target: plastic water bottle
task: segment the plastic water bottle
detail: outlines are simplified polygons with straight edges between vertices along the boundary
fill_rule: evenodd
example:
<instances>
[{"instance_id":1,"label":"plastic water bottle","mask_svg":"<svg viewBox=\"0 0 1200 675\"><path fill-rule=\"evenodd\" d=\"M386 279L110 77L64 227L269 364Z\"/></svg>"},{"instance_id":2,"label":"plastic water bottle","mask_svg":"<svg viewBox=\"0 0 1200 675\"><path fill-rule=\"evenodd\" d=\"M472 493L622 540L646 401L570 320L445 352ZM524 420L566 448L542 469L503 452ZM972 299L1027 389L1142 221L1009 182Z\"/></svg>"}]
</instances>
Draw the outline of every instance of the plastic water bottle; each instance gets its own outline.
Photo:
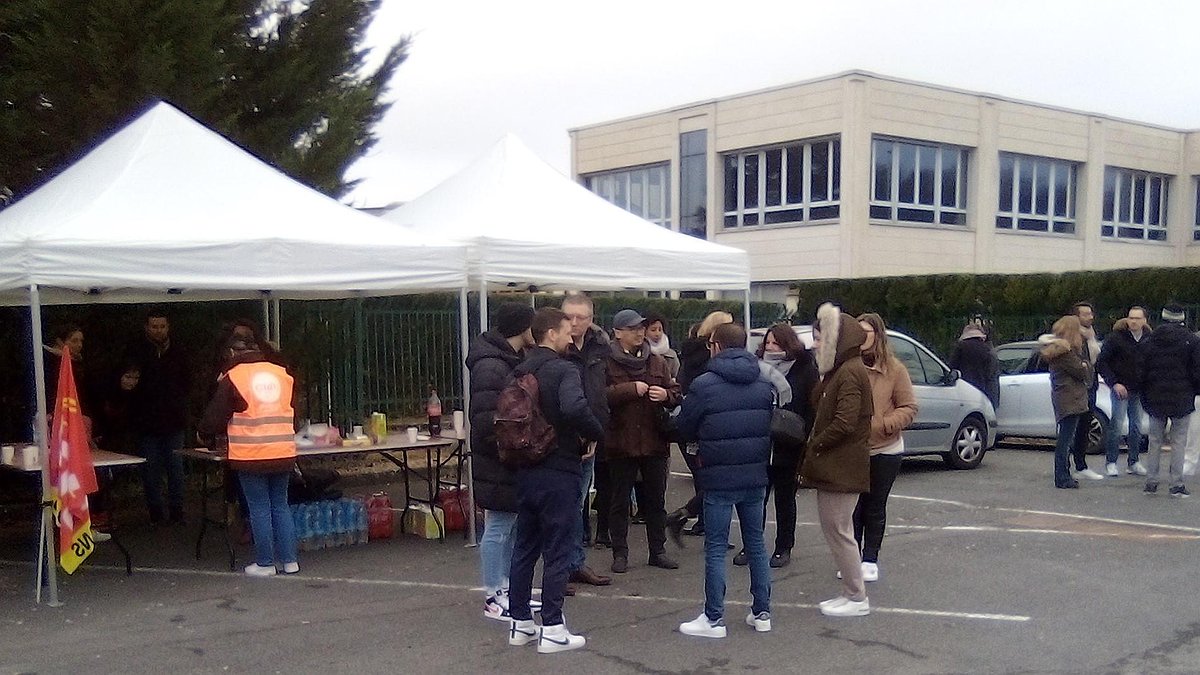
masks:
<instances>
[{"instance_id":1,"label":"plastic water bottle","mask_svg":"<svg viewBox=\"0 0 1200 675\"><path fill-rule=\"evenodd\" d=\"M343 499L339 499L332 502L331 506L332 510L332 521L334 525L334 546L339 547L347 545L347 535L348 531L346 527L345 514L345 505Z\"/></svg>"},{"instance_id":2,"label":"plastic water bottle","mask_svg":"<svg viewBox=\"0 0 1200 675\"><path fill-rule=\"evenodd\" d=\"M351 499L343 497L340 501L341 508L340 515L340 530L342 534L342 545L351 546L357 543L355 502Z\"/></svg>"},{"instance_id":3,"label":"plastic water bottle","mask_svg":"<svg viewBox=\"0 0 1200 675\"><path fill-rule=\"evenodd\" d=\"M307 551L315 550L315 541L316 515L313 503L306 503L299 506L302 514L303 528L303 537L301 541L302 550Z\"/></svg>"},{"instance_id":4,"label":"plastic water bottle","mask_svg":"<svg viewBox=\"0 0 1200 675\"><path fill-rule=\"evenodd\" d=\"M358 544L367 544L369 540L369 523L367 509L365 500L356 500L356 512Z\"/></svg>"},{"instance_id":5,"label":"plastic water bottle","mask_svg":"<svg viewBox=\"0 0 1200 675\"><path fill-rule=\"evenodd\" d=\"M332 548L336 537L335 526L333 519L332 504L331 500L323 500L320 504L321 544L321 548Z\"/></svg>"},{"instance_id":6,"label":"plastic water bottle","mask_svg":"<svg viewBox=\"0 0 1200 675\"><path fill-rule=\"evenodd\" d=\"M297 541L297 545L300 550L304 550L305 528L305 518L304 511L301 505L295 504L291 504L289 508L293 523L295 537Z\"/></svg>"}]
</instances>

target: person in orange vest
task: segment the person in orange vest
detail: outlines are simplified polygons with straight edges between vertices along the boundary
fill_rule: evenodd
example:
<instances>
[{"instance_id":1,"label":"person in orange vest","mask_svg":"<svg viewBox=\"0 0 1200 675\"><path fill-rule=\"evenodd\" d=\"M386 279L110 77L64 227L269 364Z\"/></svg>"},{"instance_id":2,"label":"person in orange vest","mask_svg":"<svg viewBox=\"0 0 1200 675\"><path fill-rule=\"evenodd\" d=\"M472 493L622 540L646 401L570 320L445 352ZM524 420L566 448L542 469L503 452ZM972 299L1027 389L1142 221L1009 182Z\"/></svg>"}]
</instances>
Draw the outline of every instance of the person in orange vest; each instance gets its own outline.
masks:
<instances>
[{"instance_id":1,"label":"person in orange vest","mask_svg":"<svg viewBox=\"0 0 1200 675\"><path fill-rule=\"evenodd\" d=\"M238 477L246 498L255 547L256 561L245 568L246 575L258 577L274 576L278 569L287 575L299 572L296 536L287 498L289 479L295 467L296 454L293 400L293 379L282 366L270 362L254 340L233 336L227 346L231 367L220 379L215 393L199 425L200 433L213 436L226 435L228 440L228 461Z\"/></svg>"}]
</instances>

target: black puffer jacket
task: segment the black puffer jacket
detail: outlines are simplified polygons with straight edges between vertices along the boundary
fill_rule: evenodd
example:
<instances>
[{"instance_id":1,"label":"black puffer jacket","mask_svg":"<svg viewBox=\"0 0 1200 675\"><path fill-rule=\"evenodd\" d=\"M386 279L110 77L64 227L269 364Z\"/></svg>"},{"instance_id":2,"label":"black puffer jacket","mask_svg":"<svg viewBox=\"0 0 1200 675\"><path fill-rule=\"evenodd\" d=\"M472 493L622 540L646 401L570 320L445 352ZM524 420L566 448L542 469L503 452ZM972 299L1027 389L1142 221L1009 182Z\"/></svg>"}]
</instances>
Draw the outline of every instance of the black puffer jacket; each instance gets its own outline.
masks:
<instances>
[{"instance_id":1,"label":"black puffer jacket","mask_svg":"<svg viewBox=\"0 0 1200 675\"><path fill-rule=\"evenodd\" d=\"M705 372L710 355L707 344L708 338L700 337L692 337L685 340L679 350L680 368L676 378L684 395L688 393L692 381Z\"/></svg>"},{"instance_id":2,"label":"black puffer jacket","mask_svg":"<svg viewBox=\"0 0 1200 675\"><path fill-rule=\"evenodd\" d=\"M582 349L576 347L574 343L570 344L564 357L576 367L580 375L585 396L593 414L602 425L607 425L609 417L609 410L607 398L607 363L610 350L610 339L600 327L593 325L588 330L584 337Z\"/></svg>"},{"instance_id":3,"label":"black puffer jacket","mask_svg":"<svg viewBox=\"0 0 1200 675\"><path fill-rule=\"evenodd\" d=\"M1000 371L999 362L990 344L980 338L970 338L958 341L949 362L950 368L959 370L963 380L981 390L994 405L998 409L1000 393L999 378Z\"/></svg>"},{"instance_id":4,"label":"black puffer jacket","mask_svg":"<svg viewBox=\"0 0 1200 675\"><path fill-rule=\"evenodd\" d=\"M1195 410L1194 397L1200 389L1200 341L1181 324L1164 323L1147 338L1143 339L1144 368L1141 374L1140 389L1143 404L1148 414L1158 417L1176 417L1188 415Z\"/></svg>"},{"instance_id":5,"label":"black puffer jacket","mask_svg":"<svg viewBox=\"0 0 1200 675\"><path fill-rule=\"evenodd\" d=\"M508 341L498 331L489 331L473 339L465 362L470 371L470 412L472 468L476 503L484 509L514 513L518 510L513 472L500 463L493 428L496 403L513 370L522 361L522 355L514 351Z\"/></svg>"},{"instance_id":6,"label":"black puffer jacket","mask_svg":"<svg viewBox=\"0 0 1200 675\"><path fill-rule=\"evenodd\" d=\"M581 438L591 441L601 441L604 436L605 428L596 418L584 395L577 370L569 363L548 347L539 346L530 351L525 360L514 369L514 375L519 376L527 372L533 372L538 382L541 409L546 419L556 430L558 446L538 467L563 471L577 476L582 474L581 458L584 453L584 446Z\"/></svg>"},{"instance_id":7,"label":"black puffer jacket","mask_svg":"<svg viewBox=\"0 0 1200 675\"><path fill-rule=\"evenodd\" d=\"M1133 336L1128 327L1128 320L1123 318L1115 323L1112 332L1106 337L1096 364L1097 371L1110 387L1119 383L1132 392L1137 392L1140 386L1143 363L1143 348L1152 332L1149 324L1144 327L1141 341L1134 340Z\"/></svg>"}]
</instances>

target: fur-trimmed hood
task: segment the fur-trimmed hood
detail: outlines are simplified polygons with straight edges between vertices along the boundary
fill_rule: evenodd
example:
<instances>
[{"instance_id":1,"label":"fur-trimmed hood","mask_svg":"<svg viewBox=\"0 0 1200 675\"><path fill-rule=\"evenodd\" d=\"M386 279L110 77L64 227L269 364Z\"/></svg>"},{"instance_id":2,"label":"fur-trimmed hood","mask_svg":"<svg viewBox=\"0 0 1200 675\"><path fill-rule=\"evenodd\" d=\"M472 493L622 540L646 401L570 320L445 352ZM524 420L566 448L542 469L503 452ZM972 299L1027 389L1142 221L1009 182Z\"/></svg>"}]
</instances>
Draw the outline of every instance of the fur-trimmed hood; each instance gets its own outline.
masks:
<instances>
[{"instance_id":1,"label":"fur-trimmed hood","mask_svg":"<svg viewBox=\"0 0 1200 675\"><path fill-rule=\"evenodd\" d=\"M848 359L858 355L861 347L866 339L866 333L854 318L842 313L838 307L830 303L824 303L817 311L817 329L821 335L821 343L816 353L816 359L819 373L823 377L834 370Z\"/></svg>"},{"instance_id":2,"label":"fur-trimmed hood","mask_svg":"<svg viewBox=\"0 0 1200 675\"><path fill-rule=\"evenodd\" d=\"M1042 334L1038 339L1041 355L1047 360L1052 360L1062 356L1072 351L1070 343L1066 339L1059 338L1052 334Z\"/></svg>"}]
</instances>

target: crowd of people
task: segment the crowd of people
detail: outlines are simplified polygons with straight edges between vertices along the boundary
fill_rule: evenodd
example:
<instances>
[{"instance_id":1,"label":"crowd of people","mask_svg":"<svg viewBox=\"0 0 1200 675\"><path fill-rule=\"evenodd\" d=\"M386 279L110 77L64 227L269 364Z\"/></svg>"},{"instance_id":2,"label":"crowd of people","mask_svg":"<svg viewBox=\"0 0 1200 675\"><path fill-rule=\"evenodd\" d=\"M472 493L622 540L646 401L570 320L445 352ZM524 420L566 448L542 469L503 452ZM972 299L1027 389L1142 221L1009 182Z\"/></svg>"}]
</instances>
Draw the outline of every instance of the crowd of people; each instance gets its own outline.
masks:
<instances>
[{"instance_id":1,"label":"crowd of people","mask_svg":"<svg viewBox=\"0 0 1200 675\"><path fill-rule=\"evenodd\" d=\"M1054 483L1057 488L1078 489L1079 479L1100 480L1119 477L1120 425L1127 426L1127 474L1145 478L1144 493L1157 494L1161 479L1161 458L1164 447L1171 447L1167 492L1174 497L1188 497L1184 466L1190 421L1200 389L1200 339L1184 326L1186 315L1181 305L1169 304L1161 309L1159 327L1151 328L1146 308L1132 305L1125 316L1114 323L1112 330L1100 343L1094 326L1095 310L1090 303L1080 302L1066 315L1055 322L1050 333L1039 338L1040 353L1049 366L1054 410L1059 423L1054 462ZM1106 469L1102 474L1087 467L1086 459L1089 430L1101 377L1108 387L1111 400L1111 417L1104 440ZM1148 437L1146 462L1140 461L1144 435ZM1150 421L1147 435L1142 430L1143 410Z\"/></svg>"},{"instance_id":2,"label":"crowd of people","mask_svg":"<svg viewBox=\"0 0 1200 675\"><path fill-rule=\"evenodd\" d=\"M646 526L646 565L665 570L679 569L665 547L669 538L682 547L684 533L704 537L705 564L703 613L678 627L682 634L713 638L726 637L725 600L730 527L736 510L742 545L732 563L750 567L752 605L744 623L760 633L771 630L771 569L789 565L795 540L797 486L815 488L820 525L841 582L841 593L819 605L823 614L840 618L870 613L865 583L877 580L888 496L904 450L902 431L915 417L917 405L907 370L891 353L883 320L873 313L851 318L829 303L820 308L813 330L813 348L806 348L789 324L768 328L755 352L748 351L748 332L726 312L714 312L690 330L678 353L671 349L665 319L624 308L613 316L611 336L596 325L593 302L585 295L571 294L556 308L534 309L518 302L499 305L491 329L473 340L466 359L471 375L470 417L475 497L485 516L480 551L484 617L508 623L510 645L536 644L539 654L580 648L587 641L566 628L562 603L580 584L609 585L614 578L587 565L588 548L611 549L610 573L624 575L634 563L627 534L635 518ZM515 466L502 460L493 422L506 387L529 372L536 378L540 413L555 430L556 444L538 464ZM671 448L678 447L693 477L695 494L688 504L667 514L665 499ZM799 439L772 431L780 410L802 419L805 432ZM778 524L772 553L768 555L764 533L768 498L773 493ZM540 603L532 598L534 568L539 557L544 562ZM593 530L588 505L594 485L597 520Z\"/></svg>"}]
</instances>

